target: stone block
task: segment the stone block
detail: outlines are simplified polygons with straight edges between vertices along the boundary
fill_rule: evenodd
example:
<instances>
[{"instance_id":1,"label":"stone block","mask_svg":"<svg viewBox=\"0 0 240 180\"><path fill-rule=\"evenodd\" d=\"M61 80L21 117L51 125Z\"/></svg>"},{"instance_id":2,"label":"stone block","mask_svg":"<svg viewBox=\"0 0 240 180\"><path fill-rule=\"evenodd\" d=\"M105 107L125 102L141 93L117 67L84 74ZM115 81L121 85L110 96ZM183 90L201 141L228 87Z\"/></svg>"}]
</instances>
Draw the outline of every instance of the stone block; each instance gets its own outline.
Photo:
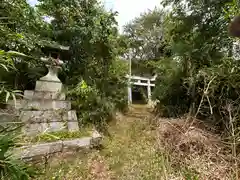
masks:
<instances>
[{"instance_id":1,"label":"stone block","mask_svg":"<svg viewBox=\"0 0 240 180\"><path fill-rule=\"evenodd\" d=\"M47 81L40 80L36 82L36 85L35 90L38 91L44 91L57 92L61 92L62 88L62 84L61 82Z\"/></svg>"},{"instance_id":2,"label":"stone block","mask_svg":"<svg viewBox=\"0 0 240 180\"><path fill-rule=\"evenodd\" d=\"M36 100L32 99L34 100L30 100L25 103L24 102L22 108L26 110L62 110L60 109L65 110L63 109L70 110L71 108L71 102L67 101L53 100L41 99L43 100Z\"/></svg>"},{"instance_id":3,"label":"stone block","mask_svg":"<svg viewBox=\"0 0 240 180\"><path fill-rule=\"evenodd\" d=\"M54 109L63 109L70 110L71 108L71 102L69 101L54 101Z\"/></svg>"},{"instance_id":4,"label":"stone block","mask_svg":"<svg viewBox=\"0 0 240 180\"><path fill-rule=\"evenodd\" d=\"M62 141L58 141L56 142L48 143L32 145L30 146L19 148L15 150L15 154L23 159L37 157L51 154L55 153L62 152L63 148L63 144Z\"/></svg>"},{"instance_id":5,"label":"stone block","mask_svg":"<svg viewBox=\"0 0 240 180\"><path fill-rule=\"evenodd\" d=\"M68 122L66 121L73 122L78 122L77 119L75 111L59 110L51 110L41 111L34 110L30 111L22 111L20 114L20 121L26 123L32 123L49 122L61 122L59 121Z\"/></svg>"},{"instance_id":6,"label":"stone block","mask_svg":"<svg viewBox=\"0 0 240 180\"><path fill-rule=\"evenodd\" d=\"M73 122L69 121L67 124L68 128L68 131L73 132L79 131L79 126L78 122Z\"/></svg>"},{"instance_id":7,"label":"stone block","mask_svg":"<svg viewBox=\"0 0 240 180\"><path fill-rule=\"evenodd\" d=\"M19 116L13 113L14 114L4 113L0 113L0 126L4 127L8 127L10 126L14 128L15 127L22 126L22 124L20 120L19 121Z\"/></svg>"},{"instance_id":8,"label":"stone block","mask_svg":"<svg viewBox=\"0 0 240 180\"><path fill-rule=\"evenodd\" d=\"M91 147L99 147L101 144L103 138L99 132L95 130L92 132Z\"/></svg>"},{"instance_id":9,"label":"stone block","mask_svg":"<svg viewBox=\"0 0 240 180\"><path fill-rule=\"evenodd\" d=\"M19 116L14 114L4 113L0 113L0 125L2 123L9 122L7 123L12 122L21 122L19 120Z\"/></svg>"},{"instance_id":10,"label":"stone block","mask_svg":"<svg viewBox=\"0 0 240 180\"><path fill-rule=\"evenodd\" d=\"M68 119L67 117L68 121L77 121L78 119L77 120L77 115L75 110L70 110L72 111L68 111Z\"/></svg>"},{"instance_id":11,"label":"stone block","mask_svg":"<svg viewBox=\"0 0 240 180\"><path fill-rule=\"evenodd\" d=\"M83 148L89 148L91 144L91 139L93 138L89 137L85 137L85 138L76 139L72 140L67 140L63 141L63 148L65 151L70 149L73 150L77 150Z\"/></svg>"},{"instance_id":12,"label":"stone block","mask_svg":"<svg viewBox=\"0 0 240 180\"><path fill-rule=\"evenodd\" d=\"M29 124L25 124L22 128L22 130L23 134L28 135L34 135L39 134L44 132L48 132L47 131L49 128L49 124L47 123L33 123Z\"/></svg>"},{"instance_id":13,"label":"stone block","mask_svg":"<svg viewBox=\"0 0 240 180\"><path fill-rule=\"evenodd\" d=\"M67 130L67 126L66 122L50 122L49 125L48 131L46 132L55 132L60 131Z\"/></svg>"},{"instance_id":14,"label":"stone block","mask_svg":"<svg viewBox=\"0 0 240 180\"><path fill-rule=\"evenodd\" d=\"M35 91L34 93L34 97L32 98L37 99L47 99L60 100L64 100L66 99L66 95L64 93L60 92L49 92L43 91L45 92L39 91Z\"/></svg>"},{"instance_id":15,"label":"stone block","mask_svg":"<svg viewBox=\"0 0 240 180\"><path fill-rule=\"evenodd\" d=\"M42 133L55 132L60 131L67 130L66 125L66 123L64 122L52 122L48 123L39 123L25 124L22 128L22 132L27 135L36 135Z\"/></svg>"},{"instance_id":16,"label":"stone block","mask_svg":"<svg viewBox=\"0 0 240 180\"><path fill-rule=\"evenodd\" d=\"M32 99L34 94L34 91L29 90L25 90L24 93L24 98L27 99Z\"/></svg>"},{"instance_id":17,"label":"stone block","mask_svg":"<svg viewBox=\"0 0 240 180\"><path fill-rule=\"evenodd\" d=\"M25 123L37 123L46 122L44 123L51 122L65 121L67 120L66 118L64 119L65 116L62 115L62 112L58 111L22 111L20 115L20 120ZM65 114L67 113L66 111Z\"/></svg>"},{"instance_id":18,"label":"stone block","mask_svg":"<svg viewBox=\"0 0 240 180\"><path fill-rule=\"evenodd\" d=\"M68 112L67 116L68 115L67 119L68 123L68 129L70 132L79 131L79 126L77 118L76 111L68 111Z\"/></svg>"},{"instance_id":19,"label":"stone block","mask_svg":"<svg viewBox=\"0 0 240 180\"><path fill-rule=\"evenodd\" d=\"M26 146L14 149L13 152L13 153L16 158L20 158L27 161L32 160L42 159L44 156L48 156L59 153L74 152L80 150L87 149L91 148L91 144L92 138L90 137L86 137L77 139L70 140L58 141L49 143L45 143L33 145Z\"/></svg>"},{"instance_id":20,"label":"stone block","mask_svg":"<svg viewBox=\"0 0 240 180\"><path fill-rule=\"evenodd\" d=\"M31 100L34 99L38 100L45 99L60 100L64 100L66 99L66 95L64 93L60 92L43 91L33 91L25 90L24 93L24 98Z\"/></svg>"}]
</instances>

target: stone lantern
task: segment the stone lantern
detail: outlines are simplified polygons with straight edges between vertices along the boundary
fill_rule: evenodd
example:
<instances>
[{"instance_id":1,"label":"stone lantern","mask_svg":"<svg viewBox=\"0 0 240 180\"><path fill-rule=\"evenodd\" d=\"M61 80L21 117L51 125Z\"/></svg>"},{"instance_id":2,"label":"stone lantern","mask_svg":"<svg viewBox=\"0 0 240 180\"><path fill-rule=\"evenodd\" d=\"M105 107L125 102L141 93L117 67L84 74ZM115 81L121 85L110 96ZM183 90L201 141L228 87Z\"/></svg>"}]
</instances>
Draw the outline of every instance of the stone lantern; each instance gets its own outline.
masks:
<instances>
[{"instance_id":1,"label":"stone lantern","mask_svg":"<svg viewBox=\"0 0 240 180\"><path fill-rule=\"evenodd\" d=\"M58 77L58 72L61 68L63 61L60 60L61 54L66 54L69 49L68 47L59 46L47 47L43 48L43 53L49 55L41 59L46 65L48 72L45 76L41 78L36 82L36 86L34 91L30 91L28 90L24 91L24 99L22 105L20 116L20 120L25 124L22 129L24 134L30 135L34 135L45 132L68 131L78 131L79 129L76 113L74 110L71 110L71 102L66 100L66 96L62 89L62 83Z\"/></svg>"}]
</instances>

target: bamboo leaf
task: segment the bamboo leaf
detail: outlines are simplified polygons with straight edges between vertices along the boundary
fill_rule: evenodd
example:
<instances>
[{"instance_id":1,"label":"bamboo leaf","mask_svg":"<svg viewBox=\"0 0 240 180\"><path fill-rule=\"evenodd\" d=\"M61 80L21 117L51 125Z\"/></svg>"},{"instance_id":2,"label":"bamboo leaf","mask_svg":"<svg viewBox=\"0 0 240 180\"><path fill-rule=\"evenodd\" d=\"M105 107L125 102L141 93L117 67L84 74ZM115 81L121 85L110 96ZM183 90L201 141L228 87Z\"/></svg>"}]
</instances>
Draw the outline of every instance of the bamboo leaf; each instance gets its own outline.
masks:
<instances>
[{"instance_id":1,"label":"bamboo leaf","mask_svg":"<svg viewBox=\"0 0 240 180\"><path fill-rule=\"evenodd\" d=\"M6 97L5 102L7 103L9 99L10 95L10 92L6 91Z\"/></svg>"},{"instance_id":2,"label":"bamboo leaf","mask_svg":"<svg viewBox=\"0 0 240 180\"><path fill-rule=\"evenodd\" d=\"M30 57L22 53L15 51L9 51L6 53L12 56L17 56L26 57Z\"/></svg>"},{"instance_id":3,"label":"bamboo leaf","mask_svg":"<svg viewBox=\"0 0 240 180\"><path fill-rule=\"evenodd\" d=\"M7 66L1 63L0 66L2 66L7 72L8 70Z\"/></svg>"},{"instance_id":4,"label":"bamboo leaf","mask_svg":"<svg viewBox=\"0 0 240 180\"><path fill-rule=\"evenodd\" d=\"M11 94L14 101L14 106L16 109L16 104L17 100L16 102L16 97L14 93Z\"/></svg>"}]
</instances>

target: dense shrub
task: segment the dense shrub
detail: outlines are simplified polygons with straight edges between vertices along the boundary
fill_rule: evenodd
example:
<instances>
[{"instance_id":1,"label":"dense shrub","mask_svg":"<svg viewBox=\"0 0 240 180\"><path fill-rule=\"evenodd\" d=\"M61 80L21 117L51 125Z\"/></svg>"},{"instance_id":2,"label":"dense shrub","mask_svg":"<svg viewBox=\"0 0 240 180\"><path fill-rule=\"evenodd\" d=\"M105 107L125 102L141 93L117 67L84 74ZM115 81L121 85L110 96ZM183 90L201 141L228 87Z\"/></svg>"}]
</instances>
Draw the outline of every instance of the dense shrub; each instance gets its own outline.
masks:
<instances>
[{"instance_id":1,"label":"dense shrub","mask_svg":"<svg viewBox=\"0 0 240 180\"><path fill-rule=\"evenodd\" d=\"M101 85L100 82L95 83L97 84L89 83L88 84L88 80L80 79L81 81L68 92L68 97L72 100L73 108L77 110L77 114L80 121L84 124L88 123L92 123L100 128L102 128L109 121L116 110L125 110L127 107L127 82L125 78L126 72L126 68L123 62L115 60L108 70L108 75L105 79L101 79Z\"/></svg>"},{"instance_id":2,"label":"dense shrub","mask_svg":"<svg viewBox=\"0 0 240 180\"><path fill-rule=\"evenodd\" d=\"M158 67L158 77L157 79L153 97L158 100L157 109L163 116L172 117L180 116L188 112L193 103L195 106L195 110L193 116L206 120L214 125L219 127L219 130L229 130L231 123L234 123L234 126L239 127L238 113L240 106L239 107L240 77L240 69L239 62L230 58L223 58L220 64L215 65L211 67L204 67L191 77L184 75L179 64L172 60L167 60L168 63L162 61ZM190 87L194 87L190 90L195 92L194 99L189 95Z\"/></svg>"},{"instance_id":3,"label":"dense shrub","mask_svg":"<svg viewBox=\"0 0 240 180\"><path fill-rule=\"evenodd\" d=\"M71 90L68 93L71 97L73 108L77 110L77 113L78 117L81 121L81 123L92 123L96 125L103 125L106 119L110 116L114 109L113 103L110 101L108 101L108 98L102 96L97 88L93 86L88 86L84 80L82 80L78 85Z\"/></svg>"},{"instance_id":4,"label":"dense shrub","mask_svg":"<svg viewBox=\"0 0 240 180\"><path fill-rule=\"evenodd\" d=\"M230 123L233 123L238 126L240 125L238 121L238 111L240 107L239 105L240 79L240 70L239 61L236 61L230 58L225 58L220 65L216 65L212 67L203 69L195 76L196 91L201 98L198 102L197 116L203 118L211 119L214 124L219 124L223 128L229 127Z\"/></svg>"},{"instance_id":5,"label":"dense shrub","mask_svg":"<svg viewBox=\"0 0 240 180\"><path fill-rule=\"evenodd\" d=\"M188 112L190 103L188 94L187 89L188 88L184 86L184 76L181 65L177 61L169 59L165 59L156 64L157 71L157 75L156 84L153 94L153 97L158 103L156 107L157 110L161 115L169 117L173 117L180 116Z\"/></svg>"}]
</instances>

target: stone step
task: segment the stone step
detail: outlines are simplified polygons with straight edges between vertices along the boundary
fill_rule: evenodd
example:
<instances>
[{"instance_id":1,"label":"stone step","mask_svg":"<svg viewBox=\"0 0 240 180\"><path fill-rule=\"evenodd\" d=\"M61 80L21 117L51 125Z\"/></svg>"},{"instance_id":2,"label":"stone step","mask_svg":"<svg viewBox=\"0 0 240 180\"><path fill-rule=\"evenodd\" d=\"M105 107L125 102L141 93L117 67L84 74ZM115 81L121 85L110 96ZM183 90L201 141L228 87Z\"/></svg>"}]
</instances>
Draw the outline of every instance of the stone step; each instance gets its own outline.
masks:
<instances>
[{"instance_id":1,"label":"stone step","mask_svg":"<svg viewBox=\"0 0 240 180\"><path fill-rule=\"evenodd\" d=\"M13 151L12 151L16 158L17 157L23 159L24 161L28 161L41 160L45 156L51 156L58 153L75 152L85 149L89 150L91 148L95 148L101 146L102 142L102 138L103 139L101 135L95 136L92 133L92 136L79 138L77 139L66 140L62 140L54 142L44 143L34 144L17 148L13 149Z\"/></svg>"},{"instance_id":2,"label":"stone step","mask_svg":"<svg viewBox=\"0 0 240 180\"><path fill-rule=\"evenodd\" d=\"M34 99L30 100L22 100L21 109L26 110L58 110L65 110L63 109L70 110L71 108L71 102L69 101L54 100L42 99L40 100Z\"/></svg>"},{"instance_id":3,"label":"stone step","mask_svg":"<svg viewBox=\"0 0 240 180\"><path fill-rule=\"evenodd\" d=\"M60 92L43 91L37 91L25 90L24 93L24 98L28 100L36 99L38 100L45 99L60 100L64 100L66 99L66 95L64 93Z\"/></svg>"}]
</instances>

